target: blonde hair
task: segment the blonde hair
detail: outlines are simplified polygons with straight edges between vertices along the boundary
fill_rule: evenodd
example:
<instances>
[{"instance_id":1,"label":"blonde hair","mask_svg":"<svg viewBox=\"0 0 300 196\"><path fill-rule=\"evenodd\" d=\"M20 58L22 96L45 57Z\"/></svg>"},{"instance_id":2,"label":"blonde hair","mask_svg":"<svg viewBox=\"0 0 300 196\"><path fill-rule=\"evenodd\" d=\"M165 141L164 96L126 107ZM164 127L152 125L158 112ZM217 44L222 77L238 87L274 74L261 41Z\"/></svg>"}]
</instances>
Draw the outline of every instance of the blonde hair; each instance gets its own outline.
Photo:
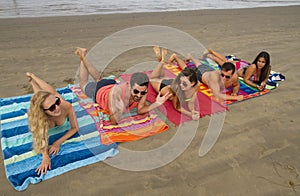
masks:
<instances>
[{"instance_id":1,"label":"blonde hair","mask_svg":"<svg viewBox=\"0 0 300 196\"><path fill-rule=\"evenodd\" d=\"M28 118L30 131L32 132L33 143L33 147L36 152L39 153L48 146L48 133L49 125L48 116L45 112L43 106L43 104L45 100L51 93L50 93L46 91L37 91L32 97L30 101L30 105L28 113Z\"/></svg>"}]
</instances>

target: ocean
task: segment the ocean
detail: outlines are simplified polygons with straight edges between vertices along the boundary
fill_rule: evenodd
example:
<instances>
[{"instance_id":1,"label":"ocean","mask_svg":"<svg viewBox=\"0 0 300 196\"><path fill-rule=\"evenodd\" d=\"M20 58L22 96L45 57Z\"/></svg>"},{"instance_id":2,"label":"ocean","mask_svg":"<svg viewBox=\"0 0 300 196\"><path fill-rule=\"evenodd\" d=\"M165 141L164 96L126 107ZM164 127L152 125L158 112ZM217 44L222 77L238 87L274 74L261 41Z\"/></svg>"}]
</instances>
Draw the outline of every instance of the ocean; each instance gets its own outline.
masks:
<instances>
[{"instance_id":1,"label":"ocean","mask_svg":"<svg viewBox=\"0 0 300 196\"><path fill-rule=\"evenodd\" d=\"M0 18L36 17L53 16L82 15L101 14L124 13L153 12L179 11L188 10L218 9L231 9L242 8L265 7L281 6L300 5L300 0L205 0L170 0L166 1L156 0L49 0L0 0Z\"/></svg>"}]
</instances>

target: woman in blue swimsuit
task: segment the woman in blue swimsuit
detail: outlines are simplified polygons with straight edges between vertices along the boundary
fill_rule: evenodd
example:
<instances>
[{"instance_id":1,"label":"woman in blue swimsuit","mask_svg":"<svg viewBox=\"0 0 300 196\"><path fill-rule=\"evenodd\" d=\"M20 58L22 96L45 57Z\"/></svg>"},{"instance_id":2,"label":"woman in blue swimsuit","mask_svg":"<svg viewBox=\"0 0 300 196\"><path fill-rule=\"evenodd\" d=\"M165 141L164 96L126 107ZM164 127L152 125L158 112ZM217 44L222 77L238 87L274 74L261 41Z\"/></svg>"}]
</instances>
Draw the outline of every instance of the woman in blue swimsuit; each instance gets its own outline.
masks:
<instances>
[{"instance_id":1,"label":"woman in blue swimsuit","mask_svg":"<svg viewBox=\"0 0 300 196\"><path fill-rule=\"evenodd\" d=\"M73 108L71 104L63 99L54 88L38 77L33 74L27 72L26 74L33 89L34 93L30 101L30 105L28 113L29 126L32 133L33 141L33 147L36 152L42 154L42 162L36 170L39 176L42 173L46 173L48 169L51 169L51 162L49 154L56 154L59 152L60 146L65 140L69 138L73 135L78 131L78 124L76 116ZM50 129L59 126L64 126L69 123L71 128L60 138L53 143L49 149L48 143L48 133Z\"/></svg>"}]
</instances>

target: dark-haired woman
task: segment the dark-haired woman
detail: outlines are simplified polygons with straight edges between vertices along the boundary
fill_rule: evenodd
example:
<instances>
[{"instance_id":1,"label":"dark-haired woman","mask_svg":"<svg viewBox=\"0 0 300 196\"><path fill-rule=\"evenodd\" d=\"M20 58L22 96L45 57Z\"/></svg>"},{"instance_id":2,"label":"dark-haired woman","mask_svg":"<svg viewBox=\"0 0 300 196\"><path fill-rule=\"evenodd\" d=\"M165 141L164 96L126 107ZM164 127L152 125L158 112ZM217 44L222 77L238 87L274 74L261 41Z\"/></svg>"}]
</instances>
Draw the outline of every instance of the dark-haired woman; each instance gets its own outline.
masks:
<instances>
[{"instance_id":1,"label":"dark-haired woman","mask_svg":"<svg viewBox=\"0 0 300 196\"><path fill-rule=\"evenodd\" d=\"M152 86L156 92L162 95L169 93L173 95L168 98L173 104L174 108L181 113L191 117L194 121L200 118L199 113L195 107L195 102L197 97L197 93L199 89L199 84L196 72L192 69L186 68L180 72L176 78L169 78L165 77L164 69L165 61L164 63L167 52L167 49L163 48L162 50L162 54L160 54L160 50L158 46L154 46L153 49L159 62L157 66L153 71L150 76L150 82ZM186 104L188 108L181 107Z\"/></svg>"},{"instance_id":2,"label":"dark-haired woman","mask_svg":"<svg viewBox=\"0 0 300 196\"><path fill-rule=\"evenodd\" d=\"M270 60L270 56L268 52L262 51L257 56L254 60L251 65L238 71L239 76L244 78L245 83L246 83L251 86L256 88L261 91L265 88L271 69Z\"/></svg>"}]
</instances>

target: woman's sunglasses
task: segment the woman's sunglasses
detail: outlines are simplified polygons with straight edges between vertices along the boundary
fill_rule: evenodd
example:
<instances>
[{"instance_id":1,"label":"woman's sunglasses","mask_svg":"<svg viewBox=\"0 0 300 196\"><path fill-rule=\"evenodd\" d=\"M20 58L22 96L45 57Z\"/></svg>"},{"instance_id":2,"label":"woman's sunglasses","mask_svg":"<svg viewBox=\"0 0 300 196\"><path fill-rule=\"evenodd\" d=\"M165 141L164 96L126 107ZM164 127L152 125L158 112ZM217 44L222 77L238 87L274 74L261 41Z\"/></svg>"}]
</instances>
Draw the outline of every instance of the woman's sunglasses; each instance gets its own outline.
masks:
<instances>
[{"instance_id":1,"label":"woman's sunglasses","mask_svg":"<svg viewBox=\"0 0 300 196\"><path fill-rule=\"evenodd\" d=\"M183 86L183 87L187 87L188 86L187 82L183 81L182 80L180 84L184 85Z\"/></svg>"},{"instance_id":2,"label":"woman's sunglasses","mask_svg":"<svg viewBox=\"0 0 300 196\"><path fill-rule=\"evenodd\" d=\"M49 109L44 109L44 111L50 110L48 111L53 112L56 108L57 105L58 107L61 103L61 101L59 97L56 97L56 99L55 103L48 108Z\"/></svg>"},{"instance_id":3,"label":"woman's sunglasses","mask_svg":"<svg viewBox=\"0 0 300 196\"><path fill-rule=\"evenodd\" d=\"M135 94L139 94L139 92L142 96L148 93L146 92L148 91L140 91L136 89L133 89L133 93Z\"/></svg>"},{"instance_id":4,"label":"woman's sunglasses","mask_svg":"<svg viewBox=\"0 0 300 196\"><path fill-rule=\"evenodd\" d=\"M222 72L221 75L221 76L227 78L225 79L230 79L231 77L232 76L226 75L225 76Z\"/></svg>"}]
</instances>

